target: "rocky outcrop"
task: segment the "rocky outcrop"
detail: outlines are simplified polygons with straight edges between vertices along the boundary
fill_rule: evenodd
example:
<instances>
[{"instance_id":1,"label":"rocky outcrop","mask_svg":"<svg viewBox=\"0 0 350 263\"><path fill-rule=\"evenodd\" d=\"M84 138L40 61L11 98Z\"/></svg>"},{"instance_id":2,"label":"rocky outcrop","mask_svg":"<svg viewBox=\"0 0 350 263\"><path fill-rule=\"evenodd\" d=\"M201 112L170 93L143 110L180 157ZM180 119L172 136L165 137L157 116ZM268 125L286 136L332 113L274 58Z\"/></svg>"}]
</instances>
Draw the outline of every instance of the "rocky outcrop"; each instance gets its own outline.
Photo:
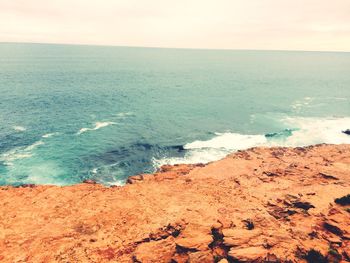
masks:
<instances>
[{"instance_id":1,"label":"rocky outcrop","mask_svg":"<svg viewBox=\"0 0 350 263\"><path fill-rule=\"evenodd\" d=\"M77 185L63 187L53 186L35 186L15 187L5 186L0 188L0 262L196 262L350 262L350 145L318 145L304 148L254 148L232 154L222 160L204 165L186 165L164 166L154 174L144 174L130 177L126 186L108 188L90 181Z\"/></svg>"}]
</instances>

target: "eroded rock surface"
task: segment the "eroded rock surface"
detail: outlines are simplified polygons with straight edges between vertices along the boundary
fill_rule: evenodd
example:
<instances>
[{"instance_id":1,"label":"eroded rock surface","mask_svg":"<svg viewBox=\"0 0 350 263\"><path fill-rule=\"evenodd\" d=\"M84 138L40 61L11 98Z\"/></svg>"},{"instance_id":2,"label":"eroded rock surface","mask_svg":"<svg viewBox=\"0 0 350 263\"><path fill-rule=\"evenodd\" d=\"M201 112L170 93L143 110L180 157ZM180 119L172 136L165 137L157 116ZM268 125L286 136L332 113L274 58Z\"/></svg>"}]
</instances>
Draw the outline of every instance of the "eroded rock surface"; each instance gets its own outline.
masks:
<instances>
[{"instance_id":1,"label":"eroded rock surface","mask_svg":"<svg viewBox=\"0 0 350 263\"><path fill-rule=\"evenodd\" d=\"M158 173L132 176L125 187L107 188L89 181L82 184L65 187L50 186L0 187L0 262L223 262L350 262L350 145L319 145L305 148L255 148L230 155L222 160L205 165L189 165L163 166Z\"/></svg>"}]
</instances>

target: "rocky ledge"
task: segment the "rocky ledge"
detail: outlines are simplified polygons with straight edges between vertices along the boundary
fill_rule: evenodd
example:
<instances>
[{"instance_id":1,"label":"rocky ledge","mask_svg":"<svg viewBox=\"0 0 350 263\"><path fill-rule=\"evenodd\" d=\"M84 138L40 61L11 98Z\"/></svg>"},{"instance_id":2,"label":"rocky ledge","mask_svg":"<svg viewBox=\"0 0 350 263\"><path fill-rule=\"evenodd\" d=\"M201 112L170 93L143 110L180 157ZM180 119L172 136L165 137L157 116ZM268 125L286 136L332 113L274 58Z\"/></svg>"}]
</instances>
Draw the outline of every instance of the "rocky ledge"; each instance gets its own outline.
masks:
<instances>
[{"instance_id":1,"label":"rocky ledge","mask_svg":"<svg viewBox=\"0 0 350 263\"><path fill-rule=\"evenodd\" d=\"M350 145L318 145L304 148L254 148L229 155L225 159L205 165L189 165L163 166L156 174L145 174L130 177L126 186L108 188L91 182L67 187L47 186L0 187L0 262L7 262L222 262L350 262Z\"/></svg>"}]
</instances>

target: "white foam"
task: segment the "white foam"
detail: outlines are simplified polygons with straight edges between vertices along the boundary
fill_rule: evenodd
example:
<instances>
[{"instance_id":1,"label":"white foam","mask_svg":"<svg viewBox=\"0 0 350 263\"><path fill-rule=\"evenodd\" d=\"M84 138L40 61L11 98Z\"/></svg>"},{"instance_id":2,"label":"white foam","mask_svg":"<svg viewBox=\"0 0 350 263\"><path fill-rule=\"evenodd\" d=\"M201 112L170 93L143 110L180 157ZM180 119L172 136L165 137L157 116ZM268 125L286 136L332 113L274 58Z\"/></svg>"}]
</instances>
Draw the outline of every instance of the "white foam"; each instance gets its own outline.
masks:
<instances>
[{"instance_id":1,"label":"white foam","mask_svg":"<svg viewBox=\"0 0 350 263\"><path fill-rule=\"evenodd\" d=\"M77 136L78 135L90 130L94 130L90 128L82 128L77 132Z\"/></svg>"},{"instance_id":2,"label":"white foam","mask_svg":"<svg viewBox=\"0 0 350 263\"><path fill-rule=\"evenodd\" d=\"M91 131L101 129L99 128L108 127L106 126L117 124L114 122L96 122L94 127L92 128L81 128L77 133L77 135L79 135L87 131Z\"/></svg>"},{"instance_id":3,"label":"white foam","mask_svg":"<svg viewBox=\"0 0 350 263\"><path fill-rule=\"evenodd\" d=\"M24 151L30 151L39 146L44 144L44 142L40 140L41 141L38 141L34 143L33 144L28 146L25 148L24 147Z\"/></svg>"},{"instance_id":4,"label":"white foam","mask_svg":"<svg viewBox=\"0 0 350 263\"><path fill-rule=\"evenodd\" d=\"M42 135L42 138L50 138L51 137L60 134L57 132L53 132L55 133L50 133Z\"/></svg>"},{"instance_id":5,"label":"white foam","mask_svg":"<svg viewBox=\"0 0 350 263\"><path fill-rule=\"evenodd\" d=\"M224 158L225 156L231 152L231 151L223 149L207 148L203 149L196 149L190 150L186 152L184 157L172 157L157 159L154 158L152 161L154 167L159 167L163 165L170 164L168 165L181 164L206 163Z\"/></svg>"},{"instance_id":6,"label":"white foam","mask_svg":"<svg viewBox=\"0 0 350 263\"><path fill-rule=\"evenodd\" d=\"M107 186L121 186L125 185L126 180L124 179L116 179L123 175L123 171L121 170L111 170L111 167L117 166L120 163L118 162L110 164L101 166L93 168L94 169L90 170L92 175L96 176L97 183L101 183Z\"/></svg>"},{"instance_id":7,"label":"white foam","mask_svg":"<svg viewBox=\"0 0 350 263\"><path fill-rule=\"evenodd\" d=\"M310 103L311 103L316 99L309 97L304 97L303 99L299 100L297 100L293 103L292 103L291 107L297 112L301 111L302 108L310 107Z\"/></svg>"},{"instance_id":8,"label":"white foam","mask_svg":"<svg viewBox=\"0 0 350 263\"><path fill-rule=\"evenodd\" d=\"M47 185L47 184L62 185L60 186L65 185L64 181L59 179L60 176L63 172L62 168L53 161L49 161L47 160L43 161L41 160L40 162L36 162L27 167L25 167L25 171L27 175L27 178L23 180L24 182L25 183Z\"/></svg>"},{"instance_id":9,"label":"white foam","mask_svg":"<svg viewBox=\"0 0 350 263\"><path fill-rule=\"evenodd\" d=\"M0 158L0 160L4 162L5 165L10 166L14 166L13 161L20 159L28 158L32 156L32 154L30 153L26 153L10 152L6 152L8 153L4 153Z\"/></svg>"},{"instance_id":10,"label":"white foam","mask_svg":"<svg viewBox=\"0 0 350 263\"><path fill-rule=\"evenodd\" d=\"M341 97L335 97L332 99L336 100L345 101L349 101L350 99L349 98Z\"/></svg>"},{"instance_id":11,"label":"white foam","mask_svg":"<svg viewBox=\"0 0 350 263\"><path fill-rule=\"evenodd\" d=\"M217 136L209 140L205 141L195 141L191 143L184 145L184 149L189 149L212 148L221 148L229 150L237 150L249 148L254 146L266 144L267 140L264 135L244 135L237 133L216 133Z\"/></svg>"},{"instance_id":12,"label":"white foam","mask_svg":"<svg viewBox=\"0 0 350 263\"><path fill-rule=\"evenodd\" d=\"M318 118L305 118L299 117L295 118L289 117L282 120L286 125L297 128L297 130L292 132L292 136L287 137L285 141L282 146L292 146L290 147L304 146L322 143L333 144L350 144L350 136L341 132L350 128L350 118L324 118L326 119Z\"/></svg>"},{"instance_id":13,"label":"white foam","mask_svg":"<svg viewBox=\"0 0 350 263\"><path fill-rule=\"evenodd\" d=\"M329 106L329 103L341 103L349 101L350 99L345 97L325 97L321 98L311 97L304 97L304 98L294 101L291 105L292 108L296 114L298 114L303 110L309 108L325 107Z\"/></svg>"},{"instance_id":14,"label":"white foam","mask_svg":"<svg viewBox=\"0 0 350 263\"><path fill-rule=\"evenodd\" d=\"M22 126L13 126L13 129L16 131L21 132L26 131L26 128Z\"/></svg>"},{"instance_id":15,"label":"white foam","mask_svg":"<svg viewBox=\"0 0 350 263\"><path fill-rule=\"evenodd\" d=\"M153 164L156 168L166 164L174 165L175 164L205 163L206 163L224 158L228 154L235 151L250 148L256 146L264 146L268 145L268 141L264 135L246 135L235 133L231 133L228 132L224 133L216 133L216 137L209 140L202 141L198 140L187 144L183 146L187 151L184 157L171 157L159 159L153 159Z\"/></svg>"},{"instance_id":16,"label":"white foam","mask_svg":"<svg viewBox=\"0 0 350 263\"><path fill-rule=\"evenodd\" d=\"M18 147L10 150L0 155L0 161L3 161L5 165L12 166L14 161L21 159L32 157L32 151L39 146L44 144L44 142L42 141L38 141L34 143L33 144L26 147Z\"/></svg>"},{"instance_id":17,"label":"white foam","mask_svg":"<svg viewBox=\"0 0 350 263\"><path fill-rule=\"evenodd\" d=\"M129 116L133 116L135 114L132 112L119 112L121 113L117 113L116 116L120 118L125 118Z\"/></svg>"},{"instance_id":18,"label":"white foam","mask_svg":"<svg viewBox=\"0 0 350 263\"><path fill-rule=\"evenodd\" d=\"M217 133L215 137L211 139L202 141L198 140L183 146L187 151L184 157L170 157L159 159L154 159L153 162L155 168L165 164L193 163L206 163L220 159L224 157L229 153L239 150L247 149L252 147L263 146L285 146L290 147L305 146L322 143L333 144L350 144L350 136L341 132L350 128L350 118L311 118L290 117L280 120L285 129L293 129L289 137L268 138L264 135L247 135L235 133Z\"/></svg>"},{"instance_id":19,"label":"white foam","mask_svg":"<svg viewBox=\"0 0 350 263\"><path fill-rule=\"evenodd\" d=\"M113 180L115 181L104 183L108 186L124 186L126 184L126 180Z\"/></svg>"}]
</instances>

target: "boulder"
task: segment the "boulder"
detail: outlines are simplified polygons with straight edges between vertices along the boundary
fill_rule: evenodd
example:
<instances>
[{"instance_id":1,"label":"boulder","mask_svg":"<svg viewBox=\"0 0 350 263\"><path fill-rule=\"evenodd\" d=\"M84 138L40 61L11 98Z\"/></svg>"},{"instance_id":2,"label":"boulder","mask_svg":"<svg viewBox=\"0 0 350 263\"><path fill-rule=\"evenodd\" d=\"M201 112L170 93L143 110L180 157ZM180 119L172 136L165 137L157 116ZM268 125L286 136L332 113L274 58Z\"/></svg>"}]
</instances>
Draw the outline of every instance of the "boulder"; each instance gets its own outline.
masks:
<instances>
[{"instance_id":1,"label":"boulder","mask_svg":"<svg viewBox=\"0 0 350 263\"><path fill-rule=\"evenodd\" d=\"M212 236L210 235L199 235L195 237L185 237L179 238L175 240L176 245L181 249L185 250L198 251L202 251L207 250L209 249L209 245L213 240Z\"/></svg>"},{"instance_id":2,"label":"boulder","mask_svg":"<svg viewBox=\"0 0 350 263\"><path fill-rule=\"evenodd\" d=\"M243 244L247 244L251 239L256 237L260 235L262 231L255 230L239 229L233 228L235 229L223 229L222 232L224 237L223 238L224 244L229 247L234 246L238 246Z\"/></svg>"}]
</instances>

